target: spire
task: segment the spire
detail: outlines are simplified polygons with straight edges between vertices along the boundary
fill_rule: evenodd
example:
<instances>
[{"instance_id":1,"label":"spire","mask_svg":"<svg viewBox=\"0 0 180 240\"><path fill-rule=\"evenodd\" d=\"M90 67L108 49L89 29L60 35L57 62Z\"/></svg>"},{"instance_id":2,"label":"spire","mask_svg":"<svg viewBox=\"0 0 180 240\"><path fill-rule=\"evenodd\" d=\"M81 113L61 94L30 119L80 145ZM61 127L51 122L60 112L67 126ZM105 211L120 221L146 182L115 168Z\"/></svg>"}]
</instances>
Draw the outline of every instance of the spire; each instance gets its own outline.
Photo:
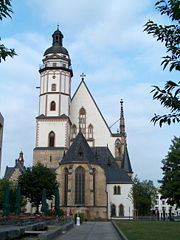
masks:
<instances>
[{"instance_id":1,"label":"spire","mask_svg":"<svg viewBox=\"0 0 180 240\"><path fill-rule=\"evenodd\" d=\"M120 117L120 135L126 137L125 126L124 114L123 107L123 101L121 98L120 105L121 103Z\"/></svg>"},{"instance_id":2,"label":"spire","mask_svg":"<svg viewBox=\"0 0 180 240\"><path fill-rule=\"evenodd\" d=\"M62 46L62 43L63 35L59 29L59 25L57 25L57 30L53 33L52 38L53 36L53 46Z\"/></svg>"}]
</instances>

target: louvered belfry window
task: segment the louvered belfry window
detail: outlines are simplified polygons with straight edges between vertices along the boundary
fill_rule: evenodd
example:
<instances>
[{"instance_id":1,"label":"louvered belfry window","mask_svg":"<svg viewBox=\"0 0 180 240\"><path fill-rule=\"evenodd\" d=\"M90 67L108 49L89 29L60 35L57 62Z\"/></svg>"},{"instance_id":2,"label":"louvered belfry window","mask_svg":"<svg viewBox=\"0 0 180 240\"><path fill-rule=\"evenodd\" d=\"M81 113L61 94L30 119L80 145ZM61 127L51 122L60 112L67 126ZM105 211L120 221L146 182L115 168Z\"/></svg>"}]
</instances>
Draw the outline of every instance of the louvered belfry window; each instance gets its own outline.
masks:
<instances>
[{"instance_id":1,"label":"louvered belfry window","mask_svg":"<svg viewBox=\"0 0 180 240\"><path fill-rule=\"evenodd\" d=\"M82 167L78 167L75 172L75 204L78 205L84 205L85 201L85 172L83 168Z\"/></svg>"}]
</instances>

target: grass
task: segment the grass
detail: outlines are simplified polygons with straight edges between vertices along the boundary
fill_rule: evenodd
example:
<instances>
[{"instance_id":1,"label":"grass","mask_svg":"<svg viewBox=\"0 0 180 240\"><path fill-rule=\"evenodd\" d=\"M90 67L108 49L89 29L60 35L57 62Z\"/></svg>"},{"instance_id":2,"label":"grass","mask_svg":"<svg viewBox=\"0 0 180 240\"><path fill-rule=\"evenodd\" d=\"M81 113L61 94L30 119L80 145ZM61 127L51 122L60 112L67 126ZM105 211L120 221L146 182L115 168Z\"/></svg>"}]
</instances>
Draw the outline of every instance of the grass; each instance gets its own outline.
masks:
<instances>
[{"instance_id":1,"label":"grass","mask_svg":"<svg viewBox=\"0 0 180 240\"><path fill-rule=\"evenodd\" d=\"M117 225L128 239L129 240L180 240L180 222L167 222L147 221L119 221L118 220Z\"/></svg>"}]
</instances>

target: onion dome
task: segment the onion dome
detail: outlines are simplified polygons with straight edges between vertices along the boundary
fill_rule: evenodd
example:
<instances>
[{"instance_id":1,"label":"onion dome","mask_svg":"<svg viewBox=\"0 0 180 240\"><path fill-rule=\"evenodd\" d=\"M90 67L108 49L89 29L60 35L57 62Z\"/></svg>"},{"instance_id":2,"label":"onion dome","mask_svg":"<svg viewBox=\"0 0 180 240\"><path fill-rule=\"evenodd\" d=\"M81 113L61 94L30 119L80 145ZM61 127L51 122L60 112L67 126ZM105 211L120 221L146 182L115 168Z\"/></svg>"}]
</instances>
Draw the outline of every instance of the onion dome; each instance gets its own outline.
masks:
<instances>
[{"instance_id":1,"label":"onion dome","mask_svg":"<svg viewBox=\"0 0 180 240\"><path fill-rule=\"evenodd\" d=\"M62 43L63 37L63 35L59 29L58 27L57 30L53 33L52 37L53 39L52 46L49 48L44 52L44 56L48 54L59 53L64 54L69 56L67 49L63 47Z\"/></svg>"}]
</instances>

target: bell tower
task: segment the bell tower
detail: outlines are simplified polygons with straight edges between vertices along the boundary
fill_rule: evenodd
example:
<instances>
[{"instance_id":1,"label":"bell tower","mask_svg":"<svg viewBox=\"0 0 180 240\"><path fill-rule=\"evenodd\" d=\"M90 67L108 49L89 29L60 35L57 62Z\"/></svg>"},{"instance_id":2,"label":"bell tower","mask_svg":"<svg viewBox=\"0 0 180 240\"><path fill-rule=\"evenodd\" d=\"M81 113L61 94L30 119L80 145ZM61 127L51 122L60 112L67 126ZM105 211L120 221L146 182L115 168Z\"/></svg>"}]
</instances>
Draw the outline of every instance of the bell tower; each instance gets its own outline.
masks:
<instances>
[{"instance_id":1,"label":"bell tower","mask_svg":"<svg viewBox=\"0 0 180 240\"><path fill-rule=\"evenodd\" d=\"M39 162L45 166L52 168L56 168L61 160L63 153L69 146L70 119L69 118L70 111L71 91L71 79L73 75L71 64L71 60L67 49L63 47L63 35L57 26L57 30L53 33L52 38L52 46L45 51L42 61L43 63L40 67L39 71L40 75L40 83L39 106L39 114L36 118L36 146L33 152L33 165L35 165Z\"/></svg>"}]
</instances>

